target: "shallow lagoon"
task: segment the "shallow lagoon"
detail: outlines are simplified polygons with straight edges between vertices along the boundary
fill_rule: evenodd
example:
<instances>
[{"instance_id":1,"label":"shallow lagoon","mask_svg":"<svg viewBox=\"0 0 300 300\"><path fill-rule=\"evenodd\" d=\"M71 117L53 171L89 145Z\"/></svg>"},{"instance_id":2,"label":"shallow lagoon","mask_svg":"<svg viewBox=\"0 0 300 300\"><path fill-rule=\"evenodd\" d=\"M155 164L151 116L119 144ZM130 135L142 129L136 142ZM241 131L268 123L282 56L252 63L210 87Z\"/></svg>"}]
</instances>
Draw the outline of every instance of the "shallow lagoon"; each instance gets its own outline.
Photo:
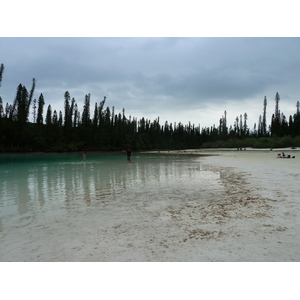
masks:
<instances>
[{"instance_id":1,"label":"shallow lagoon","mask_svg":"<svg viewBox=\"0 0 300 300\"><path fill-rule=\"evenodd\" d=\"M81 239L92 234L91 238L95 239L94 233L101 235L112 234L111 229L115 226L136 226L132 223L153 223L153 218L162 220L170 218L164 212L177 211L182 205L193 204L203 201L213 201L218 193L222 193L223 189L218 172L202 170L201 158L189 156L143 154L133 155L131 164L127 164L125 154L99 153L88 153L87 161L83 161L81 152L74 154L34 154L12 155L6 154L0 156L0 171L1 177L0 196L0 236L1 244L0 261L54 261L69 261L92 260L97 253L89 253L91 257L81 257L75 250L87 246L91 241ZM118 260L118 256L110 256L109 260ZM144 256L140 255L136 259L144 261ZM99 255L96 260L106 260Z\"/></svg>"},{"instance_id":2,"label":"shallow lagoon","mask_svg":"<svg viewBox=\"0 0 300 300\"><path fill-rule=\"evenodd\" d=\"M176 194L190 195L192 189L198 196L200 191L205 187L218 184L219 173L202 170L200 159L187 156L183 157L164 155L137 155L133 157L133 162L128 164L124 155L96 153L90 155L85 163L80 154L60 155L61 154L47 155L40 154L32 155L6 155L1 157L0 169L2 180L0 190L2 211L8 209L20 215L37 212L43 209L52 208L58 205L67 209L76 206L86 206L98 201L115 201L119 202L131 200L135 198L158 195L160 201L171 196L176 198Z\"/></svg>"}]
</instances>

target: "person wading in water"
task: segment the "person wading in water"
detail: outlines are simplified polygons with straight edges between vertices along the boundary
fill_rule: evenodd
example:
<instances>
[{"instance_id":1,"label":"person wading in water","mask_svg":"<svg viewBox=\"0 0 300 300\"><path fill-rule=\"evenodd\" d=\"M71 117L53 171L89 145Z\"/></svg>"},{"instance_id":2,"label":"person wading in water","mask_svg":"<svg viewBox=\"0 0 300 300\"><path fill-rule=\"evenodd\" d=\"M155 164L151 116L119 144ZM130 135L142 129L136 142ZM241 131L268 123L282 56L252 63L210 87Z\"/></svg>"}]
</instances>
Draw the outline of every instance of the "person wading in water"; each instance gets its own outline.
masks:
<instances>
[{"instance_id":1,"label":"person wading in water","mask_svg":"<svg viewBox=\"0 0 300 300\"><path fill-rule=\"evenodd\" d=\"M131 155L133 154L131 150L129 149L126 150L127 158L128 163L131 163Z\"/></svg>"}]
</instances>

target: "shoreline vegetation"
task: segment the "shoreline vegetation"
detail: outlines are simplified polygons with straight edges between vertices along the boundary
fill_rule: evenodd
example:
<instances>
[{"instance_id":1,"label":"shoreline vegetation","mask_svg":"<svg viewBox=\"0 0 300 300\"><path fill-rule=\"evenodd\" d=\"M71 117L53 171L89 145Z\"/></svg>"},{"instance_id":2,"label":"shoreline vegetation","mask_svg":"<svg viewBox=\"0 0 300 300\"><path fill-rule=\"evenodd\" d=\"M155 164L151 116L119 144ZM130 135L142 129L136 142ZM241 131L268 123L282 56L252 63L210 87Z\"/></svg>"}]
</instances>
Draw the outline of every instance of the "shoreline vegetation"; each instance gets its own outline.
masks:
<instances>
[{"instance_id":1,"label":"shoreline vegetation","mask_svg":"<svg viewBox=\"0 0 300 300\"><path fill-rule=\"evenodd\" d=\"M220 140L213 142L208 142L204 143L199 147L182 147L165 147L151 148L153 147L145 148L127 146L126 148L130 148L136 152L151 152L155 153L160 152L166 153L179 151L185 153L187 149L198 151L207 149L208 150L247 150L251 149L254 150L262 150L269 149L267 150L286 148L293 150L300 148L300 136L293 137L287 136L289 137L268 137L235 139L231 139L226 141ZM71 143L67 144L63 144L46 147L31 147L28 145L25 147L5 147L0 144L0 153L59 153L82 152L88 151L91 152L117 152L122 151L124 147L113 147L109 146L99 147L94 147L82 146Z\"/></svg>"},{"instance_id":2,"label":"shoreline vegetation","mask_svg":"<svg viewBox=\"0 0 300 300\"><path fill-rule=\"evenodd\" d=\"M34 94L36 82L34 77L30 91L20 83L18 87L12 104L4 103L0 95L0 152L15 152L19 153L32 152L118 151L125 149L131 149L135 151L162 150L174 150L212 148L273 148L300 147L300 104L297 100L295 113L287 118L279 108L280 97L277 91L275 98L275 110L271 118L269 127L267 124L267 99L265 95L263 103L263 114L258 117L258 124L254 123L253 130L248 126L248 113L240 114L234 121L233 125L229 125L226 109L220 119L218 126L204 127L189 123L185 125L180 122L161 124L159 117L152 121L144 118L138 119L131 116L126 116L124 107L121 114L116 112L114 106L105 108L106 96L98 104L96 101L93 115L91 111L91 94L85 95L83 110L81 114L75 99L67 90L64 94L64 112L55 110L49 105L44 115L45 100L42 92L36 100ZM1 63L0 70L0 88L5 66ZM33 115L33 122L29 121L29 115Z\"/></svg>"}]
</instances>

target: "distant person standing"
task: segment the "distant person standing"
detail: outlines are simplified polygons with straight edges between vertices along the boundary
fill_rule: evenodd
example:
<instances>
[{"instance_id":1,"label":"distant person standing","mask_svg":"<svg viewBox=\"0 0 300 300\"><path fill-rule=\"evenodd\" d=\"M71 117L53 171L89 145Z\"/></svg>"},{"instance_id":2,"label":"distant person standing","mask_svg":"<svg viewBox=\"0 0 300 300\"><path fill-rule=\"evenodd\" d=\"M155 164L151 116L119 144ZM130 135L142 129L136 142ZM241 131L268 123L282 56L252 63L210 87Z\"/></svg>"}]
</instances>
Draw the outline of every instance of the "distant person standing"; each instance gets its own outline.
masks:
<instances>
[{"instance_id":1,"label":"distant person standing","mask_svg":"<svg viewBox=\"0 0 300 300\"><path fill-rule=\"evenodd\" d=\"M126 150L127 158L128 163L131 163L131 155L134 153L129 149Z\"/></svg>"},{"instance_id":2,"label":"distant person standing","mask_svg":"<svg viewBox=\"0 0 300 300\"><path fill-rule=\"evenodd\" d=\"M86 161L86 160L87 155L85 151L83 154L83 160Z\"/></svg>"}]
</instances>

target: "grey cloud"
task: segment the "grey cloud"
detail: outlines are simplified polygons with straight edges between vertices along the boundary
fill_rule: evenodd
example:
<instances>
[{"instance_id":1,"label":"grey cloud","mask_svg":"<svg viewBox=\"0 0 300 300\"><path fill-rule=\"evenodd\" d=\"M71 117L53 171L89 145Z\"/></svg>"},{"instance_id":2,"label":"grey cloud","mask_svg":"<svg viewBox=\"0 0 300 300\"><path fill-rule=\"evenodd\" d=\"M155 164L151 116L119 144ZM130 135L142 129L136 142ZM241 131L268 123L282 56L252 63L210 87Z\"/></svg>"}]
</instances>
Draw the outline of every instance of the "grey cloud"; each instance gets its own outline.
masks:
<instances>
[{"instance_id":1,"label":"grey cloud","mask_svg":"<svg viewBox=\"0 0 300 300\"><path fill-rule=\"evenodd\" d=\"M50 102L54 110L56 105L62 108L63 94L67 89L81 105L85 94L91 93L93 101L100 101L105 94L108 105L125 108L142 114L154 113L174 116L182 111L195 110L214 106L226 108L227 103L237 102L242 114L247 108L242 105L251 99L258 104L257 110L260 114L262 100L265 95L271 100L277 91L283 95L285 101L289 101L289 107L299 99L300 93L298 86L300 74L300 38L295 38L1 38L0 58L6 67L0 92L4 101L11 101L18 83L25 84L29 89L33 76L37 81L36 98L41 91L45 94L45 100Z\"/></svg>"}]
</instances>

